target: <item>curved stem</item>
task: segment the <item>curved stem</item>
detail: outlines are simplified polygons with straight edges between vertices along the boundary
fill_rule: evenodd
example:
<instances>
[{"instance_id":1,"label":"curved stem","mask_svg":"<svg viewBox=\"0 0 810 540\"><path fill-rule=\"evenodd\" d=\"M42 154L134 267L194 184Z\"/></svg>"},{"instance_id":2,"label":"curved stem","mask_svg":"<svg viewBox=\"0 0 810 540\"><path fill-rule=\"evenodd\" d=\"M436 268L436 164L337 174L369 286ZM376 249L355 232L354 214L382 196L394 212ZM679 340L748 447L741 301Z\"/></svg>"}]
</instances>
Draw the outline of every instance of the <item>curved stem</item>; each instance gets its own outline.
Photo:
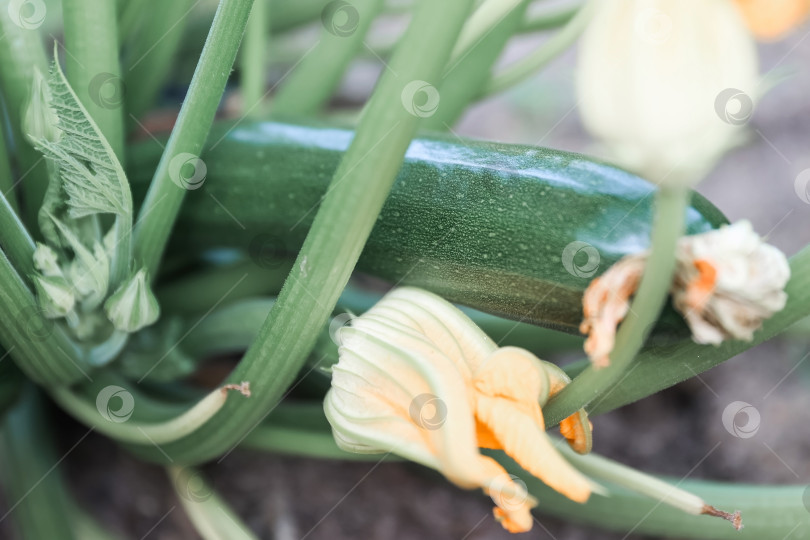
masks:
<instances>
[{"instance_id":1,"label":"curved stem","mask_svg":"<svg viewBox=\"0 0 810 540\"><path fill-rule=\"evenodd\" d=\"M577 377L543 408L547 425L553 426L579 409L587 406L606 392L621 379L637 355L651 328L650 322L656 320L667 298L675 267L675 247L684 230L686 209L689 198L689 190L679 187L661 187L657 193L656 212L651 241L651 252L640 285L626 317L618 329L614 349L610 356L610 366L600 369L590 366Z\"/></svg>"},{"instance_id":2,"label":"curved stem","mask_svg":"<svg viewBox=\"0 0 810 540\"><path fill-rule=\"evenodd\" d=\"M128 422L129 416L137 405L131 393L121 387L112 387L118 390L105 395L99 394L95 404L90 404L67 387L51 389L51 396L61 407L81 422L114 439L127 443L160 445L169 443L191 434L218 412L225 405L229 389L225 388L216 389L208 394L195 405L186 411L168 420L154 423ZM117 397L121 402L117 409L109 403Z\"/></svg>"},{"instance_id":3,"label":"curved stem","mask_svg":"<svg viewBox=\"0 0 810 540\"><path fill-rule=\"evenodd\" d=\"M182 186L181 167L200 155L212 123L234 61L251 8L253 0L221 0L205 45L177 120L140 211L138 224L135 230L135 258L146 267L150 276L156 276L161 258L186 191ZM196 169L200 164L196 162L194 175L198 173Z\"/></svg>"},{"instance_id":4,"label":"curved stem","mask_svg":"<svg viewBox=\"0 0 810 540\"><path fill-rule=\"evenodd\" d=\"M501 73L493 77L483 90L482 97L488 96L505 90L521 82L542 69L566 50L576 41L584 30L591 18L591 3L589 0L577 13L560 31L555 34L529 55L510 66Z\"/></svg>"}]
</instances>

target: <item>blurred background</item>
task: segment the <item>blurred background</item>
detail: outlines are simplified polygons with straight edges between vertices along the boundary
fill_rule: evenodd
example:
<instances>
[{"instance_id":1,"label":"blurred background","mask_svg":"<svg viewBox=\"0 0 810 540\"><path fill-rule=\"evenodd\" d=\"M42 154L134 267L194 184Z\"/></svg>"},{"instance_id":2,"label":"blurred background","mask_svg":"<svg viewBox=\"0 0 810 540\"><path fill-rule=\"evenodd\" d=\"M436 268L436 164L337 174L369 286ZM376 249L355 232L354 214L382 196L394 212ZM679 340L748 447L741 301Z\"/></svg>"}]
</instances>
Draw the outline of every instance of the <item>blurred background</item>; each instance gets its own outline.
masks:
<instances>
[{"instance_id":1,"label":"blurred background","mask_svg":"<svg viewBox=\"0 0 810 540\"><path fill-rule=\"evenodd\" d=\"M594 418L594 451L645 471L677 478L689 477L752 483L810 484L810 391L810 324L799 324L792 332L737 357L700 376L623 409ZM408 463L340 463L260 454L237 450L218 463L203 468L214 486L260 537L282 540L325 539L498 539L511 537L491 517L492 502L479 492L461 491L431 471ZM760 45L761 73L782 70L791 76L761 99L747 128L746 144L732 151L697 188L733 221L745 218L753 223L754 229L790 256L810 241L810 199L796 192L796 177L810 165L810 32L802 27L783 41ZM62 416L60 446L66 457L61 464L81 504L96 509L97 518L123 538L183 539L196 537L162 469L138 462L107 439L93 434L82 440L86 430ZM554 61L548 69L511 90L472 107L454 130L459 136L543 146L597 155L601 152L581 127L574 88L576 48ZM353 66L333 104L338 116L350 116L370 91L385 61L369 52ZM632 533L607 533L540 515L529 537L565 540L650 538ZM761 417L754 435L744 439L725 429L721 417L727 406L737 400L752 405ZM507 64L538 46L544 36L516 38L501 62ZM375 27L369 40L384 44L402 25L395 17ZM304 28L284 44L290 48L311 42L320 28ZM272 68L268 86L283 77L289 65ZM574 354L545 359L564 363L580 357ZM0 538L10 537L9 525L0 521ZM151 119L153 126L165 121L166 115L158 114ZM167 97L167 116L171 116L171 96ZM178 81L191 75L177 72Z\"/></svg>"}]
</instances>

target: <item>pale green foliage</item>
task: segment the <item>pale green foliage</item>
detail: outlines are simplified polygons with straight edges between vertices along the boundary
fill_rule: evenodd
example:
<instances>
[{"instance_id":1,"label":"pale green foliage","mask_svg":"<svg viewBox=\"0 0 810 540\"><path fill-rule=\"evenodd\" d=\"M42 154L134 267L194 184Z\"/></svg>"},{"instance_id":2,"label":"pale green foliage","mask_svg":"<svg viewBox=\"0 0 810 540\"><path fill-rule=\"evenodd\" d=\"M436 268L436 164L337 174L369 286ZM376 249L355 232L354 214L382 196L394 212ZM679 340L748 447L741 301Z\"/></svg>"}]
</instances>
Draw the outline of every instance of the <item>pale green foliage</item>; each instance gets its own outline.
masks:
<instances>
[{"instance_id":1,"label":"pale green foliage","mask_svg":"<svg viewBox=\"0 0 810 540\"><path fill-rule=\"evenodd\" d=\"M135 332L146 326L153 324L158 318L160 312L158 302L150 288L146 270L142 269L122 284L109 298L105 303L104 308L108 317L116 329L126 332Z\"/></svg>"},{"instance_id":2,"label":"pale green foliage","mask_svg":"<svg viewBox=\"0 0 810 540\"><path fill-rule=\"evenodd\" d=\"M132 198L125 174L113 150L69 84L58 62L54 60L47 82L37 73L26 115L26 133L36 147L49 161L50 184L40 212L40 224L49 245L39 244L34 253L35 268L40 272L34 278L40 304L50 318L65 318L72 335L80 341L91 341L107 335L100 347L122 343L120 331L133 332L155 321L160 312L142 270L126 281L131 267ZM115 222L103 236L98 214L114 214ZM117 288L116 292L107 298L111 290Z\"/></svg>"},{"instance_id":3,"label":"pale green foliage","mask_svg":"<svg viewBox=\"0 0 810 540\"><path fill-rule=\"evenodd\" d=\"M131 195L125 174L113 151L69 85L58 63L53 62L49 76L50 104L58 119L58 135L54 141L29 133L34 145L58 166L63 188L68 197L67 202L70 216L76 218L101 213L113 213L126 220L131 228L132 204Z\"/></svg>"}]
</instances>

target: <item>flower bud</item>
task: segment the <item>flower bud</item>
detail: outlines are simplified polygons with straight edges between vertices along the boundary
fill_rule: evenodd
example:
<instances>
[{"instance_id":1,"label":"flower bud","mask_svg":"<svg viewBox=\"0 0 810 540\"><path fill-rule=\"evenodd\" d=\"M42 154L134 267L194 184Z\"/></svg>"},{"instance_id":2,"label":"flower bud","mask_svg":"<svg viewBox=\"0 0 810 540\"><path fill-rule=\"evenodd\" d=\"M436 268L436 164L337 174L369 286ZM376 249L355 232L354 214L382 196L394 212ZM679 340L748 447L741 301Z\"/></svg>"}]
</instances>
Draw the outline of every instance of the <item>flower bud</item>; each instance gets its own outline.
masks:
<instances>
[{"instance_id":1,"label":"flower bud","mask_svg":"<svg viewBox=\"0 0 810 540\"><path fill-rule=\"evenodd\" d=\"M34 259L34 267L45 276L62 276L63 274L58 262L58 257L55 251L47 245L37 242L33 257Z\"/></svg>"},{"instance_id":2,"label":"flower bud","mask_svg":"<svg viewBox=\"0 0 810 540\"><path fill-rule=\"evenodd\" d=\"M33 280L37 294L38 301L44 313L47 318L58 318L67 316L73 309L75 305L75 297L69 284L63 277L36 275Z\"/></svg>"},{"instance_id":3,"label":"flower bud","mask_svg":"<svg viewBox=\"0 0 810 540\"><path fill-rule=\"evenodd\" d=\"M131 278L120 286L107 300L104 305L105 312L116 329L131 333L135 332L144 327L152 324L158 319L160 312L159 305L152 291L147 278L147 273L145 269L141 269Z\"/></svg>"},{"instance_id":4,"label":"flower bud","mask_svg":"<svg viewBox=\"0 0 810 540\"><path fill-rule=\"evenodd\" d=\"M581 115L586 128L605 145L611 159L659 184L668 185L690 185L696 183L734 142L753 109L757 79L757 59L755 45L735 4L730 0L613 0L595 2L594 15L582 39L579 56L577 88Z\"/></svg>"},{"instance_id":5,"label":"flower bud","mask_svg":"<svg viewBox=\"0 0 810 540\"><path fill-rule=\"evenodd\" d=\"M39 69L34 67L32 91L24 114L23 125L26 135L34 139L52 142L59 139L61 131L58 127L58 118L51 105L51 98L50 89L45 78Z\"/></svg>"}]
</instances>

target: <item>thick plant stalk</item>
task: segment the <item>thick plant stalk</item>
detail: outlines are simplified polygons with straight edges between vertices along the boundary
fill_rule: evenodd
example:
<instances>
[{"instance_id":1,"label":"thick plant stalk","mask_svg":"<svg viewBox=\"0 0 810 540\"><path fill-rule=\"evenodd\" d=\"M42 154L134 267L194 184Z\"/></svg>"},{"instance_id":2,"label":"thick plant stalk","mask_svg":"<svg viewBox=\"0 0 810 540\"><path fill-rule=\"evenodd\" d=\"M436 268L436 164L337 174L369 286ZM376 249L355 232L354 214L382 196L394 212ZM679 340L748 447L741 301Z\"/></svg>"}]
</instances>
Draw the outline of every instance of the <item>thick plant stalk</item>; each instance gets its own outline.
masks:
<instances>
[{"instance_id":1,"label":"thick plant stalk","mask_svg":"<svg viewBox=\"0 0 810 540\"><path fill-rule=\"evenodd\" d=\"M199 178L201 163L198 158L212 123L248 20L253 0L221 0L212 24L207 40L190 85L189 90L140 212L135 234L135 259L148 269L149 276L156 276L161 258L187 189L200 188L199 184L189 182L182 167L191 165L194 169L192 180L204 181L204 176Z\"/></svg>"},{"instance_id":2,"label":"thick plant stalk","mask_svg":"<svg viewBox=\"0 0 810 540\"><path fill-rule=\"evenodd\" d=\"M591 6L586 2L579 10L577 14L568 21L566 25L541 46L529 55L510 66L503 72L494 76L484 88L482 97L497 93L512 87L539 71L573 44L581 34L591 17Z\"/></svg>"},{"instance_id":3,"label":"thick plant stalk","mask_svg":"<svg viewBox=\"0 0 810 540\"><path fill-rule=\"evenodd\" d=\"M648 534L657 537L742 540L800 540L810 529L810 515L802 502L806 486L758 486L685 479L666 479L716 506L741 511L743 530L736 530L725 521L707 516L690 515L653 499L631 492L608 483L603 484L609 491L609 497L593 496L584 504L575 503L561 496L523 471L507 458L498 456L509 472L524 480L530 493L539 500L538 510L545 514L605 529L634 534Z\"/></svg>"},{"instance_id":4,"label":"thick plant stalk","mask_svg":"<svg viewBox=\"0 0 810 540\"><path fill-rule=\"evenodd\" d=\"M125 9L133 7L144 20L137 26L138 32L131 37L122 66L122 73L125 83L125 102L127 116L124 124L135 125L135 119L141 118L153 104L175 61L189 17L189 13L195 4L194 0L152 0L145 7L143 2L127 2Z\"/></svg>"},{"instance_id":5,"label":"thick plant stalk","mask_svg":"<svg viewBox=\"0 0 810 540\"><path fill-rule=\"evenodd\" d=\"M283 82L273 102L273 112L277 115L303 115L315 113L325 104L341 80L351 61L361 48L371 23L381 10L384 4L384 0L357 0L349 4L343 4L340 13L333 13L324 17L324 26L317 43L300 61ZM341 14L347 18L345 26L336 25L335 18Z\"/></svg>"},{"instance_id":6,"label":"thick plant stalk","mask_svg":"<svg viewBox=\"0 0 810 540\"><path fill-rule=\"evenodd\" d=\"M5 138L4 129L0 128L0 192L6 199L10 208L14 213L19 212L13 177L10 164L8 150ZM0 121L4 121L4 115L0 115ZM0 107L2 103L0 100Z\"/></svg>"},{"instance_id":7,"label":"thick plant stalk","mask_svg":"<svg viewBox=\"0 0 810 540\"><path fill-rule=\"evenodd\" d=\"M257 339L230 377L229 381L249 381L254 396L249 402L229 401L217 415L195 434L163 449L175 459L188 463L202 462L231 449L275 406L305 361L350 275L392 185L407 148L419 125L420 116L411 99L403 99L416 85L423 89L439 78L471 4L470 0L449 0L438 4L430 0L421 0L416 6L413 19L390 64L391 68L383 74L367 107L351 145L340 164L291 273ZM144 455L152 459L165 459L151 449L143 448Z\"/></svg>"},{"instance_id":8,"label":"thick plant stalk","mask_svg":"<svg viewBox=\"0 0 810 540\"><path fill-rule=\"evenodd\" d=\"M510 38L515 34L526 10L527 2L520 1L494 22L494 26L484 28L482 33L475 33L468 37L468 43L459 51L460 43L456 44L457 54L450 62L444 74L440 90L442 99L439 107L434 115L426 119L424 129L444 131L456 123L468 107L481 93L483 85L489 81L493 67ZM470 25L469 21L464 29Z\"/></svg>"},{"instance_id":9,"label":"thick plant stalk","mask_svg":"<svg viewBox=\"0 0 810 540\"><path fill-rule=\"evenodd\" d=\"M11 17L19 14L22 8L32 4L0 0L0 35L5 36L0 41L0 87L8 116L15 152L18 188L22 196L23 206L22 218L29 227L36 226L38 212L48 185L49 178L46 163L39 152L34 149L23 134L22 117L32 88L34 71L38 69L43 73L47 73L48 63L38 28L39 20L31 20L29 24L21 25L19 20ZM44 17L42 10L44 4L40 3L32 16Z\"/></svg>"},{"instance_id":10,"label":"thick plant stalk","mask_svg":"<svg viewBox=\"0 0 810 540\"><path fill-rule=\"evenodd\" d=\"M54 321L45 318L35 298L15 270L4 252L0 249L0 281L3 285L0 289L0 304L3 308L0 312L0 341L23 372L36 383L46 386L57 386L73 383L84 378L89 378L88 371L92 368L83 353L70 339L61 326Z\"/></svg>"},{"instance_id":11,"label":"thick plant stalk","mask_svg":"<svg viewBox=\"0 0 810 540\"><path fill-rule=\"evenodd\" d=\"M240 83L242 102L242 114L251 117L261 117L264 111L263 101L265 96L265 58L269 40L267 18L267 13L270 8L268 1L260 0L254 3L247 26L240 54Z\"/></svg>"},{"instance_id":12,"label":"thick plant stalk","mask_svg":"<svg viewBox=\"0 0 810 540\"><path fill-rule=\"evenodd\" d=\"M34 242L6 197L0 194L0 247L5 251L16 270L23 278L27 282L34 270L33 263L33 256L35 247Z\"/></svg>"},{"instance_id":13,"label":"thick plant stalk","mask_svg":"<svg viewBox=\"0 0 810 540\"><path fill-rule=\"evenodd\" d=\"M628 313L618 330L614 348L610 355L610 365L603 368L589 367L579 375L544 407L544 415L549 425L555 425L575 411L587 406L619 381L636 357L651 329L651 322L657 319L667 298L675 267L675 248L684 229L689 193L686 188L662 186L657 193L655 219L652 232L650 256L637 292Z\"/></svg>"},{"instance_id":14,"label":"thick plant stalk","mask_svg":"<svg viewBox=\"0 0 810 540\"><path fill-rule=\"evenodd\" d=\"M123 164L124 156L123 116L124 90L118 56L118 36L116 12L117 3L106 0L62 0L64 25L66 74L69 82L80 101L97 125L119 159Z\"/></svg>"}]
</instances>

